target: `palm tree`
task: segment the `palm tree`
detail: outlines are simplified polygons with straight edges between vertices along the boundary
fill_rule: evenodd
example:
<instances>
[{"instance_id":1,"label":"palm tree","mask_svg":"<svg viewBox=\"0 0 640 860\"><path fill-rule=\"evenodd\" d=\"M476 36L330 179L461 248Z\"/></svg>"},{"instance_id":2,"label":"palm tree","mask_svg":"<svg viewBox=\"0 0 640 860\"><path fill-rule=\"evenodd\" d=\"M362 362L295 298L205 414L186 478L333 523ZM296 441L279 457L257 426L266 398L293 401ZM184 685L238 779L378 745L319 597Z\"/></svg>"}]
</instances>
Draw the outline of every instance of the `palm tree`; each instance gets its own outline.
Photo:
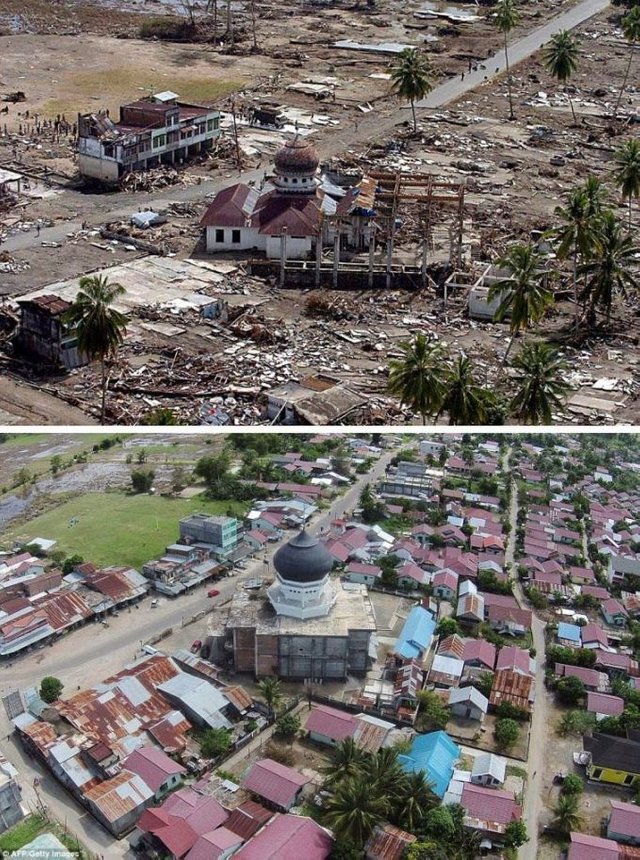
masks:
<instances>
[{"instance_id":1,"label":"palm tree","mask_svg":"<svg viewBox=\"0 0 640 860\"><path fill-rule=\"evenodd\" d=\"M404 354L403 358L391 360L388 388L401 402L420 414L423 424L427 424L427 416L436 414L440 411L444 392L443 371L447 362L447 353L441 345L430 343L424 333L418 333L412 342L402 342L400 347Z\"/></svg>"},{"instance_id":2,"label":"palm tree","mask_svg":"<svg viewBox=\"0 0 640 860\"><path fill-rule=\"evenodd\" d=\"M627 287L638 288L639 284L630 269L635 263L635 256L640 252L640 248L635 246L630 235L623 233L622 228L611 209L602 214L600 227L595 244L595 257L580 268L588 278L585 288L584 302L588 302L588 320L592 325L595 320L596 307L600 306L609 322L615 293L626 295Z\"/></svg>"},{"instance_id":3,"label":"palm tree","mask_svg":"<svg viewBox=\"0 0 640 860\"><path fill-rule=\"evenodd\" d=\"M353 738L348 737L336 745L331 764L324 769L327 783L330 784L335 783L344 779L351 779L361 774L366 761L367 755L355 742Z\"/></svg>"},{"instance_id":4,"label":"palm tree","mask_svg":"<svg viewBox=\"0 0 640 860\"><path fill-rule=\"evenodd\" d=\"M585 181L583 187L587 202L587 217L599 218L604 210L604 206L607 200L608 194L607 190L600 179L593 175L589 175Z\"/></svg>"},{"instance_id":5,"label":"palm tree","mask_svg":"<svg viewBox=\"0 0 640 860\"><path fill-rule=\"evenodd\" d=\"M588 193L595 194L595 189L591 188L589 192L584 188L574 188L569 193L566 207L556 207L554 215L563 221L563 225L553 231L559 241L556 251L558 259L565 260L571 253L573 260L573 288L575 307L575 324L578 325L579 317L578 286L578 271L579 259L583 262L589 259L593 251L598 222L596 217L590 213L597 197L590 197Z\"/></svg>"},{"instance_id":6,"label":"palm tree","mask_svg":"<svg viewBox=\"0 0 640 860\"><path fill-rule=\"evenodd\" d=\"M392 88L397 95L410 101L412 111L414 131L417 131L417 122L415 110L415 101L422 99L432 90L430 66L427 57L419 52L417 48L406 48L398 55L398 63L391 69L391 76Z\"/></svg>"},{"instance_id":7,"label":"palm tree","mask_svg":"<svg viewBox=\"0 0 640 860\"><path fill-rule=\"evenodd\" d=\"M636 4L629 11L622 19L622 27L625 38L629 44L629 58L623 82L616 105L614 112L614 119L616 118L629 75L634 53L636 42L640 41L640 5Z\"/></svg>"},{"instance_id":8,"label":"palm tree","mask_svg":"<svg viewBox=\"0 0 640 860\"><path fill-rule=\"evenodd\" d=\"M562 409L564 396L570 388L564 380L567 368L554 349L545 343L526 343L511 364L516 373L514 378L518 388L510 404L512 414L525 424L552 424L552 409Z\"/></svg>"},{"instance_id":9,"label":"palm tree","mask_svg":"<svg viewBox=\"0 0 640 860\"><path fill-rule=\"evenodd\" d=\"M626 140L615 152L615 162L614 179L617 187L628 200L628 227L631 231L632 198L640 198L640 138ZM640 9L640 5L635 8Z\"/></svg>"},{"instance_id":10,"label":"palm tree","mask_svg":"<svg viewBox=\"0 0 640 860\"><path fill-rule=\"evenodd\" d=\"M510 71L508 49L508 37L510 32L518 23L520 16L516 8L514 0L498 0L495 10L494 22L497 28L504 36L505 61L506 65L509 106L510 112L509 117L512 121L515 117L513 108L512 91L512 86Z\"/></svg>"},{"instance_id":11,"label":"palm tree","mask_svg":"<svg viewBox=\"0 0 640 860\"><path fill-rule=\"evenodd\" d=\"M406 775L398 760L398 751L392 747L379 749L377 753L368 757L365 761L362 772L371 792L383 797L396 797L405 782Z\"/></svg>"},{"instance_id":12,"label":"palm tree","mask_svg":"<svg viewBox=\"0 0 640 860\"><path fill-rule=\"evenodd\" d=\"M340 783L335 793L327 799L325 806L325 821L332 829L339 842L350 842L361 848L374 828L385 816L389 807L388 799L373 791L367 779L359 777L346 779Z\"/></svg>"},{"instance_id":13,"label":"palm tree","mask_svg":"<svg viewBox=\"0 0 640 860\"><path fill-rule=\"evenodd\" d=\"M579 830L583 822L583 817L578 810L579 801L578 795L572 794L559 795L558 801L554 809L553 826L559 831L565 834Z\"/></svg>"},{"instance_id":14,"label":"palm tree","mask_svg":"<svg viewBox=\"0 0 640 860\"><path fill-rule=\"evenodd\" d=\"M552 36L549 44L543 54L544 63L547 70L560 84L565 84L576 70L579 51L575 40L568 31L560 31ZM569 94L568 96L574 123L577 123L573 103Z\"/></svg>"},{"instance_id":15,"label":"palm tree","mask_svg":"<svg viewBox=\"0 0 640 860\"><path fill-rule=\"evenodd\" d=\"M424 816L429 810L438 806L439 801L433 790L432 784L423 772L415 772L405 775L404 785L396 799L396 815L394 819L399 826L410 832L415 832L420 825Z\"/></svg>"},{"instance_id":16,"label":"palm tree","mask_svg":"<svg viewBox=\"0 0 640 860\"><path fill-rule=\"evenodd\" d=\"M282 700L282 693L280 681L274 677L266 677L258 685L261 695L267 706L271 715L273 716Z\"/></svg>"},{"instance_id":17,"label":"palm tree","mask_svg":"<svg viewBox=\"0 0 640 860\"><path fill-rule=\"evenodd\" d=\"M507 271L507 277L491 285L488 294L488 302L500 297L501 301L494 315L494 320L501 323L509 313L511 338L503 360L505 362L517 334L521 331L529 328L540 320L546 310L554 301L553 293L546 285L541 258L531 245L514 244L509 249L506 255L498 261L498 267Z\"/></svg>"},{"instance_id":18,"label":"palm tree","mask_svg":"<svg viewBox=\"0 0 640 860\"><path fill-rule=\"evenodd\" d=\"M485 423L486 415L483 387L478 384L474 378L470 359L462 353L445 375L445 392L440 411L448 413L450 425L475 425Z\"/></svg>"},{"instance_id":19,"label":"palm tree","mask_svg":"<svg viewBox=\"0 0 640 860\"><path fill-rule=\"evenodd\" d=\"M105 276L96 275L79 278L79 290L73 303L65 315L64 322L76 328L79 352L86 354L90 360L99 359L101 364L101 423L105 424L106 399L107 387L106 360L115 356L118 348L122 345L126 331L126 317L112 306L115 300L125 294L125 287L116 283L110 284Z\"/></svg>"}]
</instances>

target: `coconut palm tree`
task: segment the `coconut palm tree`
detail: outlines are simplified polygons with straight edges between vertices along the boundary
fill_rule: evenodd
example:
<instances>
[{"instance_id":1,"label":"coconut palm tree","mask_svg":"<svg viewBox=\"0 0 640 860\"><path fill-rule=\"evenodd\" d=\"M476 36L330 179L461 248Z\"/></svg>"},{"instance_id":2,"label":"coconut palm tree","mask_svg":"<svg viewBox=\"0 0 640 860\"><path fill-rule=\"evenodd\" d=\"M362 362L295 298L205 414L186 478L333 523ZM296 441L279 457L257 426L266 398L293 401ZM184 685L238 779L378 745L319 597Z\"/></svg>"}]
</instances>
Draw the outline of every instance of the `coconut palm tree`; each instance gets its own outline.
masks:
<instances>
[{"instance_id":1,"label":"coconut palm tree","mask_svg":"<svg viewBox=\"0 0 640 860\"><path fill-rule=\"evenodd\" d=\"M510 70L508 48L508 38L511 31L517 24L520 18L514 0L498 0L495 7L494 22L496 27L504 36L505 61L506 65L509 106L509 117L512 121L515 117L513 108L512 91L512 84Z\"/></svg>"},{"instance_id":2,"label":"coconut palm tree","mask_svg":"<svg viewBox=\"0 0 640 860\"><path fill-rule=\"evenodd\" d=\"M613 173L616 186L628 200L628 227L631 231L632 197L640 198L640 138L626 140L616 151L614 159L616 167Z\"/></svg>"},{"instance_id":3,"label":"coconut palm tree","mask_svg":"<svg viewBox=\"0 0 640 860\"><path fill-rule=\"evenodd\" d=\"M584 262L590 258L593 252L598 223L597 217L591 214L592 205L587 192L584 188L574 188L569 193L566 205L557 207L554 211L555 216L563 222L561 226L552 231L559 241L555 251L559 260L564 260L571 254L573 262L573 288L575 308L575 324L578 325L579 319L578 284L578 271L579 261Z\"/></svg>"},{"instance_id":4,"label":"coconut palm tree","mask_svg":"<svg viewBox=\"0 0 640 860\"><path fill-rule=\"evenodd\" d=\"M445 392L440 411L448 413L450 425L475 425L485 423L486 415L483 387L477 383L473 375L473 371L470 359L462 353L445 374Z\"/></svg>"},{"instance_id":5,"label":"coconut palm tree","mask_svg":"<svg viewBox=\"0 0 640 860\"><path fill-rule=\"evenodd\" d=\"M640 40L640 5L636 4L627 13L622 19L622 27L625 38L629 44L629 58L622 85L614 112L614 119L617 115L623 94L628 80L636 43Z\"/></svg>"},{"instance_id":6,"label":"coconut palm tree","mask_svg":"<svg viewBox=\"0 0 640 860\"><path fill-rule=\"evenodd\" d=\"M433 789L433 785L423 772L414 772L406 775L400 794L397 796L395 805L396 809L394 820L399 826L410 832L414 832L420 826L425 814L431 809L439 805L439 800Z\"/></svg>"},{"instance_id":7,"label":"coconut palm tree","mask_svg":"<svg viewBox=\"0 0 640 860\"><path fill-rule=\"evenodd\" d=\"M324 770L328 784L336 783L344 779L351 779L361 774L366 761L367 755L355 742L353 738L348 737L336 745L333 754L332 762Z\"/></svg>"},{"instance_id":8,"label":"coconut palm tree","mask_svg":"<svg viewBox=\"0 0 640 860\"><path fill-rule=\"evenodd\" d=\"M586 197L587 205L587 216L598 219L604 210L605 203L607 202L608 194L607 190L602 181L597 177L589 174L582 187Z\"/></svg>"},{"instance_id":9,"label":"coconut palm tree","mask_svg":"<svg viewBox=\"0 0 640 860\"><path fill-rule=\"evenodd\" d=\"M603 213L595 245L595 254L593 259L583 265L580 270L587 276L584 299L588 307L588 320L591 325L595 322L596 308L600 307L609 322L614 298L617 292L625 297L628 287L637 289L640 285L632 273L632 268L635 264L635 257L640 251L640 247L634 244L630 234L625 233L611 209Z\"/></svg>"},{"instance_id":10,"label":"coconut palm tree","mask_svg":"<svg viewBox=\"0 0 640 860\"><path fill-rule=\"evenodd\" d=\"M274 677L266 677L258 685L260 693L268 708L271 716L274 716L278 707L282 700L282 693L280 681Z\"/></svg>"},{"instance_id":11,"label":"coconut palm tree","mask_svg":"<svg viewBox=\"0 0 640 860\"><path fill-rule=\"evenodd\" d=\"M380 796L389 798L397 796L405 782L406 775L398 760L398 751L393 748L382 748L374 755L368 756L363 767L362 774L369 787L370 791Z\"/></svg>"},{"instance_id":12,"label":"coconut palm tree","mask_svg":"<svg viewBox=\"0 0 640 860\"><path fill-rule=\"evenodd\" d=\"M114 302L126 292L122 285L109 282L105 276L95 275L80 278L79 290L73 303L64 316L65 323L75 327L77 336L79 352L86 354L92 360L99 359L101 366L101 424L105 423L107 385L106 360L114 357L118 349L122 345L126 331L126 316L113 307Z\"/></svg>"},{"instance_id":13,"label":"coconut palm tree","mask_svg":"<svg viewBox=\"0 0 640 860\"><path fill-rule=\"evenodd\" d=\"M569 31L560 31L552 36L550 41L543 54L544 65L549 73L561 84L566 84L576 70L579 52L577 44ZM568 96L574 124L577 122L573 103L569 94Z\"/></svg>"},{"instance_id":14,"label":"coconut palm tree","mask_svg":"<svg viewBox=\"0 0 640 860\"><path fill-rule=\"evenodd\" d=\"M391 393L400 399L401 403L407 405L421 416L423 424L427 424L427 416L437 414L440 410L444 392L443 371L447 364L448 356L442 345L430 343L424 333L418 333L412 342L402 342L400 347L404 354L402 358L391 360L388 388Z\"/></svg>"},{"instance_id":15,"label":"coconut palm tree","mask_svg":"<svg viewBox=\"0 0 640 860\"><path fill-rule=\"evenodd\" d=\"M527 424L552 424L552 410L562 409L564 397L570 388L565 381L566 366L552 347L544 343L526 343L513 361L512 366L515 371L514 379L517 386L517 391L510 404L511 413L521 422Z\"/></svg>"},{"instance_id":16,"label":"coconut palm tree","mask_svg":"<svg viewBox=\"0 0 640 860\"><path fill-rule=\"evenodd\" d=\"M335 793L328 798L325 804L325 822L333 831L339 843L343 841L352 843L359 848L362 848L373 829L386 815L389 808L388 799L373 791L370 782L364 777L348 778L340 783Z\"/></svg>"},{"instance_id":17,"label":"coconut palm tree","mask_svg":"<svg viewBox=\"0 0 640 860\"><path fill-rule=\"evenodd\" d=\"M412 112L414 131L417 131L417 122L415 110L415 101L425 98L432 89L431 74L428 58L416 48L406 48L398 56L398 62L391 70L391 77L392 89L397 95L410 101Z\"/></svg>"},{"instance_id":18,"label":"coconut palm tree","mask_svg":"<svg viewBox=\"0 0 640 860\"><path fill-rule=\"evenodd\" d=\"M553 827L565 834L579 830L583 822L583 817L578 810L579 802L579 797L575 794L571 795L564 794L559 796L558 801L554 809Z\"/></svg>"},{"instance_id":19,"label":"coconut palm tree","mask_svg":"<svg viewBox=\"0 0 640 860\"><path fill-rule=\"evenodd\" d=\"M520 331L528 329L540 320L546 310L554 301L553 293L546 285L546 276L543 270L540 256L531 245L514 244L498 262L498 267L506 271L508 275L490 286L488 294L489 303L498 297L501 301L494 315L494 321L501 322L510 314L510 326L511 338L503 360L505 362L515 338Z\"/></svg>"}]
</instances>

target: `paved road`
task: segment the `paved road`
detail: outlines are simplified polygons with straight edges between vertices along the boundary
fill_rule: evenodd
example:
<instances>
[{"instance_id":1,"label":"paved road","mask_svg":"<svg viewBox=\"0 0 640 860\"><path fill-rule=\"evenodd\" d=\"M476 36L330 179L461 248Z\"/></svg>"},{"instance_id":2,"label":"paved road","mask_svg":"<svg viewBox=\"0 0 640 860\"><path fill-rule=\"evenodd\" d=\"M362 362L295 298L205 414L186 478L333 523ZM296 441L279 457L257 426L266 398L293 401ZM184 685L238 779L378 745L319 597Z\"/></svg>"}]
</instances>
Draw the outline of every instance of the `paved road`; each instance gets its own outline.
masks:
<instances>
[{"instance_id":1,"label":"paved road","mask_svg":"<svg viewBox=\"0 0 640 860\"><path fill-rule=\"evenodd\" d=\"M210 602L205 596L207 585L174 600L160 598L157 608L151 609L151 597L144 600L138 608L109 619L109 628L92 624L71 633L53 646L43 648L0 667L0 697L13 690L39 685L41 678L48 674L61 678L68 692L89 686L117 671L136 657L143 642L162 630L179 626ZM89 849L108 858L127 856L127 843L114 841L44 768L27 756L17 740L5 741L12 728L3 709L0 705L0 749L20 772L26 799L33 808L37 804L31 783L36 776L41 780L41 793L45 802L60 821L67 820L71 829ZM310 530L317 533L327 528L332 519L354 508L365 485L381 476L396 452L392 449L383 453L368 474L359 476L354 484L325 511L314 517ZM263 574L265 557L270 562L279 545L270 545L266 554L253 562L242 575L224 579L215 586L222 592L215 600L216 606L229 600L243 579ZM198 634L198 621L194 626L194 640Z\"/></svg>"},{"instance_id":2,"label":"paved road","mask_svg":"<svg viewBox=\"0 0 640 860\"><path fill-rule=\"evenodd\" d=\"M108 205L109 195L83 194L76 191L64 192L89 225L97 225L112 220L128 219L133 211L141 207L164 207L170 201L198 200L237 182L259 182L263 175L264 167L239 174L232 174L223 179L205 180L201 184L187 187L180 186L149 194L142 193L117 196L117 204L112 210ZM381 139L407 117L408 105L403 105L395 109L376 111L360 119L357 127L348 122L319 142L318 148L323 158L337 155L351 147L361 148L364 141ZM511 69L531 56L557 32L575 27L607 8L609 4L608 0L585 0L512 43L509 48ZM459 77L451 78L433 89L428 98L417 104L418 113L445 105L472 91L487 80L491 80L503 73L505 66L504 50L498 50L484 62L485 68L465 75L464 81ZM37 246L43 241L60 241L66 233L80 228L82 223L75 221L43 229L38 237L32 232L7 238L1 248L11 251ZM58 196L55 201L61 202L64 197Z\"/></svg>"},{"instance_id":3,"label":"paved road","mask_svg":"<svg viewBox=\"0 0 640 860\"><path fill-rule=\"evenodd\" d=\"M509 57L511 69L519 63L527 59L547 43L554 34L562 30L570 30L607 8L610 0L584 0L571 9L553 18L545 24L513 42L509 47ZM464 95L489 79L490 80L506 71L505 55L503 49L489 56L483 65L487 67L465 75L464 81L459 77L450 79L432 90L428 97L416 105L420 108L432 108L441 106Z\"/></svg>"},{"instance_id":4,"label":"paved road","mask_svg":"<svg viewBox=\"0 0 640 860\"><path fill-rule=\"evenodd\" d=\"M548 696L544 682L545 624L533 612L532 628L533 646L536 650L536 697L531 719L528 758L526 765L527 775L527 783L525 791L524 817L530 841L520 848L519 853L520 860L536 860L537 855L539 816L541 807L542 774L544 763L544 756L546 735L549 730L548 719ZM516 483L512 479L512 487L509 517L511 528L505 554L505 563L511 565L514 582L514 596L521 607L529 607L517 575L514 554L517 524L518 504ZM504 459L503 467L506 474L509 474L509 463L512 449L508 449Z\"/></svg>"}]
</instances>

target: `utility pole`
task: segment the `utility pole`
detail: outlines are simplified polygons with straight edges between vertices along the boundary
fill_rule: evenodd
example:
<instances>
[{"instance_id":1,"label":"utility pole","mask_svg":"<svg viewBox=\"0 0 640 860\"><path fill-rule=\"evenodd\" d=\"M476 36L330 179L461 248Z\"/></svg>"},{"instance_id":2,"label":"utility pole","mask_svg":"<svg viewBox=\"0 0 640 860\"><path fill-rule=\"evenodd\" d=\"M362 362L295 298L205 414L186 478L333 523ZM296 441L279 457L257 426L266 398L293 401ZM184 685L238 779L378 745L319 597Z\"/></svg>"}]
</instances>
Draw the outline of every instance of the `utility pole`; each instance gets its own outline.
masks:
<instances>
[{"instance_id":1,"label":"utility pole","mask_svg":"<svg viewBox=\"0 0 640 860\"><path fill-rule=\"evenodd\" d=\"M241 162L238 138L237 122L236 117L236 113L235 100L233 97L231 100L231 104L233 127L235 149L236 159L236 166L240 174L241 171Z\"/></svg>"}]
</instances>

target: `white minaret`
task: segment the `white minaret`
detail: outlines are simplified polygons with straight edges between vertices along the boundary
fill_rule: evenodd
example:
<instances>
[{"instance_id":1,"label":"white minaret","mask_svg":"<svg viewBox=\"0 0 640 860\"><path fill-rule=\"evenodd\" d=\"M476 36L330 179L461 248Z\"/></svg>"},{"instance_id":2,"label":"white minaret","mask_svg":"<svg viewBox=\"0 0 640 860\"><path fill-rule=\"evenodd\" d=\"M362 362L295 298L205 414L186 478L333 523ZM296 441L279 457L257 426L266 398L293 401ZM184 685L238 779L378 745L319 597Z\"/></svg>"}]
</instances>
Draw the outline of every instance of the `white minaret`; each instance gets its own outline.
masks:
<instances>
[{"instance_id":1,"label":"white minaret","mask_svg":"<svg viewBox=\"0 0 640 860\"><path fill-rule=\"evenodd\" d=\"M276 579L267 592L268 598L277 614L302 620L320 617L328 615L337 598L329 577L329 573L333 565L333 559L322 543L303 530L274 554L274 565L276 572Z\"/></svg>"}]
</instances>

